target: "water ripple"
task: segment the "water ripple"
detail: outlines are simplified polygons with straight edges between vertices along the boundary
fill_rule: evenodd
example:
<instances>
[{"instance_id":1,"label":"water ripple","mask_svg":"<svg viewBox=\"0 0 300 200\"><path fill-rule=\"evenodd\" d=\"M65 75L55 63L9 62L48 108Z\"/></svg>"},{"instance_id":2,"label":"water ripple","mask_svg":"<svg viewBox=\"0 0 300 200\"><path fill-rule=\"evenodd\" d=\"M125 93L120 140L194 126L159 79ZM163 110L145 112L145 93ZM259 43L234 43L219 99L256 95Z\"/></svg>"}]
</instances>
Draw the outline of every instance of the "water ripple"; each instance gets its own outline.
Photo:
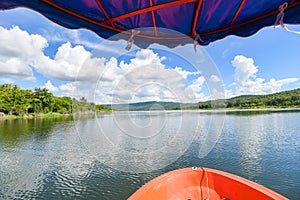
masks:
<instances>
[{"instance_id":1,"label":"water ripple","mask_svg":"<svg viewBox=\"0 0 300 200\"><path fill-rule=\"evenodd\" d=\"M204 157L198 157L205 138L205 134L209 133L208 123L212 114L201 114L201 120L198 131L190 145L185 149L184 153L173 162L160 169L145 173L122 172L108 166L90 154L74 130L74 125L71 121L57 122L29 122L25 123L15 122L8 123L0 127L0 199L116 199L126 199L135 191L144 184L155 177L168 171L183 167L200 166L218 169L230 172L252 180L270 188L292 199L300 199L300 171L299 167L300 155L300 125L298 121L300 113L280 113L244 116L234 115L227 115L222 133L211 151ZM153 151L156 145L160 145L167 141L175 130L171 126L166 129L160 144L153 143L149 146L143 145L143 151ZM122 140L127 150L136 153L140 150L138 143L128 140ZM140 113L136 114L139 125L149 124L149 119ZM153 162L165 162L164 157L157 155L153 157ZM84 124L97 123L96 118L81 122ZM89 126L82 126L84 133L89 134ZM115 158L108 154L107 158L122 161L123 157ZM151 160L148 156L141 164L149 164ZM177 145L185 139L183 134L178 138ZM197 112L193 112L188 119L192 121ZM169 116L176 118L178 113ZM110 118L109 114L102 118ZM183 126L190 126L189 122ZM125 122L127 117L123 116ZM12 135L15 132L19 134Z\"/></svg>"}]
</instances>

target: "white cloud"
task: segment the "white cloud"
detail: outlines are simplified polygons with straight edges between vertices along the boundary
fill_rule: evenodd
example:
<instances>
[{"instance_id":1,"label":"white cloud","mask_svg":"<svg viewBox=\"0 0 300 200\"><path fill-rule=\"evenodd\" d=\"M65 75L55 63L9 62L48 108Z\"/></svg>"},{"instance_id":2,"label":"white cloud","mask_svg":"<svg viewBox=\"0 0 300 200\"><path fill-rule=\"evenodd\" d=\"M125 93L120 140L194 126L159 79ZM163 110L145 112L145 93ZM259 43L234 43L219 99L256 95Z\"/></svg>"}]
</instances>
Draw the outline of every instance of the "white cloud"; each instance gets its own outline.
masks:
<instances>
[{"instance_id":1,"label":"white cloud","mask_svg":"<svg viewBox=\"0 0 300 200\"><path fill-rule=\"evenodd\" d=\"M118 60L114 57L106 58L102 57L100 58L93 56L91 52L85 49L85 47L80 45L73 45L69 42L62 44L57 50L56 54L51 58L45 55L44 51L48 44L47 40L40 35L34 34L30 34L16 26L10 29L0 28L0 71L1 79L10 79L15 78L23 80L35 80L33 69L50 79L55 79L70 82L55 88L50 80L43 86L52 92L56 92L60 91L63 95L75 96L84 96L91 100L103 103L116 102L131 102L155 100L160 101L182 101L187 102L204 100L221 96L218 92L211 90L212 94L207 96L203 91L203 85L206 81L200 72L194 72L188 71L181 67L169 68L162 63L166 58L155 53L150 49L144 49L128 53L135 53L134 58L126 62L122 60L118 65ZM254 63L254 59L241 55L237 55L232 61L232 65L235 69L234 78L234 90L225 90L225 97L235 96L243 94L263 94L277 92L285 85L298 81L300 78L289 78L278 80L274 78L270 79L269 81L257 76L258 68ZM221 79L215 73L206 79L212 84L220 83ZM71 38L79 40L80 36L75 32Z\"/></svg>"},{"instance_id":2,"label":"white cloud","mask_svg":"<svg viewBox=\"0 0 300 200\"><path fill-rule=\"evenodd\" d=\"M208 79L212 82L216 82L214 83L219 82L221 81L219 77L216 75L211 75L210 79Z\"/></svg>"},{"instance_id":3,"label":"white cloud","mask_svg":"<svg viewBox=\"0 0 300 200\"><path fill-rule=\"evenodd\" d=\"M46 81L48 82L41 88L45 88L51 92L55 92L58 91L58 88L54 86L50 80Z\"/></svg>"},{"instance_id":4,"label":"white cloud","mask_svg":"<svg viewBox=\"0 0 300 200\"><path fill-rule=\"evenodd\" d=\"M7 58L7 60L0 61L0 72L1 76L6 77L16 77L22 80L35 80L32 69L29 65L24 63L21 59L15 58Z\"/></svg>"},{"instance_id":5,"label":"white cloud","mask_svg":"<svg viewBox=\"0 0 300 200\"><path fill-rule=\"evenodd\" d=\"M193 80L192 85L191 83L188 87L195 93L197 93L201 92L202 88L203 83L204 85L205 80L206 79L202 76L198 77L197 79Z\"/></svg>"},{"instance_id":6,"label":"white cloud","mask_svg":"<svg viewBox=\"0 0 300 200\"><path fill-rule=\"evenodd\" d=\"M158 54L148 49L143 49L136 52L136 56L127 63L121 61L118 68L116 60L110 60L111 64L110 65L106 64L106 69L105 69L98 87L97 88L95 96L101 101L106 100L104 101L116 103L123 102L123 103L154 100L159 101L196 101L195 94L201 91L201 86L205 79L201 76L195 80L190 87L186 79L189 75L196 74L200 74L198 73L186 71L179 67L172 69L166 67L162 62L166 57L159 57ZM108 78L113 76L113 80Z\"/></svg>"},{"instance_id":7,"label":"white cloud","mask_svg":"<svg viewBox=\"0 0 300 200\"><path fill-rule=\"evenodd\" d=\"M44 48L48 46L47 40L40 35L30 34L25 31L21 30L18 26L16 26L10 29L6 29L0 26L0 72L1 76L8 77L17 77L20 79L31 80L35 80L31 66L33 65L34 61L38 59L43 53Z\"/></svg>"},{"instance_id":8,"label":"white cloud","mask_svg":"<svg viewBox=\"0 0 300 200\"><path fill-rule=\"evenodd\" d=\"M182 76L172 69L168 69L163 66L157 65L148 65L144 66L137 67L130 71L125 74L121 78L117 83L113 90L113 101L132 101L136 100L141 101L146 101L150 99L160 101L166 100L171 101L181 101L187 97L185 89L187 86L186 80L182 78Z\"/></svg>"},{"instance_id":9,"label":"white cloud","mask_svg":"<svg viewBox=\"0 0 300 200\"><path fill-rule=\"evenodd\" d=\"M72 81L76 80L83 81L96 81L104 68L106 59L102 58L93 58L91 53L82 46L78 45L73 47L67 42L59 47L53 59L45 55L43 51L49 45L46 39L40 35L32 34L22 30L16 26L10 29L6 29L0 26L0 73L2 77L15 77L19 79L31 80L35 80L34 74L32 68L35 68L38 72L51 79L56 79L66 81Z\"/></svg>"},{"instance_id":10,"label":"white cloud","mask_svg":"<svg viewBox=\"0 0 300 200\"><path fill-rule=\"evenodd\" d=\"M74 95L76 91L76 83L70 83L66 84L59 86L59 90L65 95L68 96L74 96Z\"/></svg>"},{"instance_id":11,"label":"white cloud","mask_svg":"<svg viewBox=\"0 0 300 200\"><path fill-rule=\"evenodd\" d=\"M180 67L176 66L174 70L178 73L183 76L184 79L187 79L188 76L193 75L199 75L202 73L200 72L193 72L187 71L183 69Z\"/></svg>"},{"instance_id":12,"label":"white cloud","mask_svg":"<svg viewBox=\"0 0 300 200\"><path fill-rule=\"evenodd\" d=\"M233 67L235 67L235 72L234 76L235 82L235 92L231 93L234 96L245 94L264 94L273 93L281 91L282 86L288 84L295 82L299 80L299 78L289 78L278 80L274 78L272 78L268 81L262 78L258 77L256 77L256 73L258 72L258 67L254 65L254 61L252 58L248 58L242 55L238 55L240 56L236 56L232 62Z\"/></svg>"},{"instance_id":13,"label":"white cloud","mask_svg":"<svg viewBox=\"0 0 300 200\"><path fill-rule=\"evenodd\" d=\"M70 81L69 83L56 87L49 81L43 86L52 91L59 91L64 95L75 97L80 97L85 96L88 100L100 103L124 103L142 101L184 101L186 102L197 101L197 97L202 98L204 94L198 95L205 80L201 75L189 86L186 78L190 75L195 74L195 72L186 71L179 67L174 69L168 68L161 62L166 58L159 56L150 49L144 49L137 51L135 57L127 63L121 61L119 65L117 59L112 57L108 60L104 58L93 58L83 47L79 46L71 47L70 43L66 43L60 47L53 60L48 57L46 62L52 62L51 69L49 65L45 64L40 68L36 67L38 71L48 77L56 77L57 79ZM76 71L80 71L76 81L71 81L73 77L76 78ZM87 57L85 62L81 61L80 56ZM86 62L90 64L85 68L81 68Z\"/></svg>"},{"instance_id":14,"label":"white cloud","mask_svg":"<svg viewBox=\"0 0 300 200\"><path fill-rule=\"evenodd\" d=\"M264 79L258 78L254 80L252 80L247 81L242 85L237 85L236 88L236 93L239 94L264 94L273 93L281 91L282 86L288 84L295 82L299 80L299 78L289 78L278 80L277 80L273 78L268 82L264 82Z\"/></svg>"},{"instance_id":15,"label":"white cloud","mask_svg":"<svg viewBox=\"0 0 300 200\"><path fill-rule=\"evenodd\" d=\"M33 66L41 73L45 76L49 78L61 80L66 81L76 81L74 80L83 81L96 81L104 67L105 63L105 58L93 58L91 53L82 46L77 45L77 46L72 47L70 43L68 42L59 47L57 52L55 55L54 59L44 56L40 57L40 59L37 59Z\"/></svg>"},{"instance_id":16,"label":"white cloud","mask_svg":"<svg viewBox=\"0 0 300 200\"><path fill-rule=\"evenodd\" d=\"M234 77L235 81L239 84L241 84L248 80L251 76L251 78L255 78L255 74L257 73L258 69L258 67L254 65L254 61L252 58L248 58L242 55L238 55L240 56L235 56L234 60L232 62L232 66L235 67L235 72Z\"/></svg>"},{"instance_id":17,"label":"white cloud","mask_svg":"<svg viewBox=\"0 0 300 200\"><path fill-rule=\"evenodd\" d=\"M70 42L66 42L59 47L53 58L48 57L44 54L44 50L48 45L47 39L39 35L30 34L16 26L11 29L7 29L0 27L0 70L1 76L14 77L22 79L34 80L33 68L44 76L51 79L43 86L53 92L60 91L63 95L78 96L86 96L92 101L95 95L99 102L116 100L120 102L153 100L166 101L198 101L197 97L203 97L201 93L201 87L205 80L198 72L189 72L178 66L174 69L166 67L163 62L166 58L155 53L149 49L144 49L137 51L134 58L127 63L121 61L119 65L116 58L112 57L110 59L104 58L93 57L92 53L87 50L81 45L72 46ZM55 87L50 80L53 79L64 81L68 81L70 83ZM197 79L195 79L190 87L186 78L191 75L198 75ZM95 90L97 81L102 82ZM79 37L75 33L74 38Z\"/></svg>"},{"instance_id":18,"label":"white cloud","mask_svg":"<svg viewBox=\"0 0 300 200\"><path fill-rule=\"evenodd\" d=\"M77 75L78 81L60 86L58 89L65 95L76 97L84 96L89 100L99 103L127 103L143 101L172 101L191 102L202 101L221 98L228 98L239 95L246 94L265 94L280 91L283 85L291 83L300 80L297 78L290 78L278 80L273 78L268 81L262 78L255 76L259 69L254 64L254 59L243 56L236 56L232 62L233 66L236 68L234 76L235 77L234 90L225 90L223 93L218 90L212 90L210 95L205 95L203 91L203 84L207 80L197 72L189 72L180 67L173 68L167 68L162 62L165 58L160 56L149 49L144 49L137 51L135 57L127 63L121 61L119 65L117 59L112 57L108 60L104 58L93 58L90 53L80 46L72 47L69 42L60 47L53 61L57 64L52 68L53 72L58 71L56 78L60 73L60 78L66 80L67 76L75 78L76 70L82 71ZM210 75L209 80L215 84L221 81L218 75ZM198 77L192 80L192 84L187 82L188 76L198 74ZM49 82L47 87L53 90L57 89ZM85 61L80 60L80 56L86 57ZM90 63L86 68L82 67L85 63ZM65 66L64 71L58 66ZM96 80L100 81L96 84Z\"/></svg>"},{"instance_id":19,"label":"white cloud","mask_svg":"<svg viewBox=\"0 0 300 200\"><path fill-rule=\"evenodd\" d=\"M146 66L151 65L159 67L163 67L162 61L166 59L165 57L159 57L158 54L149 49L142 49L136 53L136 57L132 59L131 59L129 64L127 64L123 61L121 61L120 66L124 71L128 72L142 66Z\"/></svg>"}]
</instances>

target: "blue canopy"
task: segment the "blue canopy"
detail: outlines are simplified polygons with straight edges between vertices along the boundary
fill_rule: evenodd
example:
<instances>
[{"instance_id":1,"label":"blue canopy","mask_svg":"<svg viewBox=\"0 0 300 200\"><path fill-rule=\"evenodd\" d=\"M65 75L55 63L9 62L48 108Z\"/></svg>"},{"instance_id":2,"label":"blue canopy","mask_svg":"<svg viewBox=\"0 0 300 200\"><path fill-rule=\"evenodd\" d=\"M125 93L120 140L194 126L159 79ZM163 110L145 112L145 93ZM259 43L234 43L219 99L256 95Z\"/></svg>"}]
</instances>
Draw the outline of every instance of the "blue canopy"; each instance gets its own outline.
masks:
<instances>
[{"instance_id":1,"label":"blue canopy","mask_svg":"<svg viewBox=\"0 0 300 200\"><path fill-rule=\"evenodd\" d=\"M300 0L237 0L233 1L229 0L2 0L0 3L0 9L10 9L20 7L24 7L32 9L40 13L58 24L71 29L84 28L94 31L101 37L107 39L120 32L117 39L124 39L128 40L132 34L132 29L141 31L134 32L134 40L137 45L144 48L148 46L152 43L157 43L172 47L179 45L183 45L191 42L191 38L196 38L197 42L202 45L207 45L211 42L221 39L229 35L235 35L245 37L253 34L264 27L274 25L280 16L286 24L300 24ZM279 6L284 4L284 8L280 15ZM170 32L166 30L176 30L177 32ZM145 30L144 27L151 27Z\"/></svg>"}]
</instances>

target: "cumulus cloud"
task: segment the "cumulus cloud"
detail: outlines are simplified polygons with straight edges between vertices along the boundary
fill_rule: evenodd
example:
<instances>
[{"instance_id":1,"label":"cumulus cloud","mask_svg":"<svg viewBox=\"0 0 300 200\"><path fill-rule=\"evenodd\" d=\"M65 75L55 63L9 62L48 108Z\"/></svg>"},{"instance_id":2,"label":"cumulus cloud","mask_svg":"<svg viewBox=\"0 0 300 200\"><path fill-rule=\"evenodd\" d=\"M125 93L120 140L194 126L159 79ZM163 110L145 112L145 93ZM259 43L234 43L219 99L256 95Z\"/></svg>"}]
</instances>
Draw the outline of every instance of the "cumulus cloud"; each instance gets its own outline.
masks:
<instances>
[{"instance_id":1,"label":"cumulus cloud","mask_svg":"<svg viewBox=\"0 0 300 200\"><path fill-rule=\"evenodd\" d=\"M65 96L76 97L85 96L82 92L81 95L75 95L78 94L77 91L78 83L74 82L73 82L71 83L64 84L58 87L60 92Z\"/></svg>"},{"instance_id":2,"label":"cumulus cloud","mask_svg":"<svg viewBox=\"0 0 300 200\"><path fill-rule=\"evenodd\" d=\"M34 80L33 71L31 67L34 63L43 53L44 48L48 46L47 40L40 35L30 34L27 32L22 30L17 26L10 29L6 29L0 26L0 72L2 76L9 77L17 77L20 79L30 80Z\"/></svg>"},{"instance_id":3,"label":"cumulus cloud","mask_svg":"<svg viewBox=\"0 0 300 200\"><path fill-rule=\"evenodd\" d=\"M266 82L264 82L264 79L260 78L256 78L258 79L246 81L243 85L238 85L236 86L236 90L237 94L262 94L273 93L281 91L282 86L288 84L295 82L299 80L299 78L289 78L278 80L277 80L274 78L270 79L270 81Z\"/></svg>"},{"instance_id":4,"label":"cumulus cloud","mask_svg":"<svg viewBox=\"0 0 300 200\"><path fill-rule=\"evenodd\" d=\"M46 56L42 57L34 63L34 66L38 72L49 78L51 78L66 81L76 81L74 80L83 81L96 81L99 77L100 74L104 67L106 59L102 58L93 58L91 53L84 48L84 47L79 45L72 47L68 41L67 43L63 44L59 47L57 52L55 55L54 60Z\"/></svg>"},{"instance_id":5,"label":"cumulus cloud","mask_svg":"<svg viewBox=\"0 0 300 200\"><path fill-rule=\"evenodd\" d=\"M133 70L142 66L146 66L151 65L159 67L163 67L162 61L166 59L165 57L159 57L158 54L149 49L143 49L139 51L138 50L134 58L129 61L131 62L127 64L123 61L120 62L120 66L123 70L127 72Z\"/></svg>"},{"instance_id":6,"label":"cumulus cloud","mask_svg":"<svg viewBox=\"0 0 300 200\"><path fill-rule=\"evenodd\" d=\"M101 87L98 87L97 96L110 102L116 103L121 102L126 103L131 102L156 100L157 101L195 101L195 96L193 96L193 92L201 91L197 87L201 87L204 81L201 78L194 81L193 86L196 88L190 87L186 79L190 75L197 74L194 72L188 72L179 67L172 69L166 67L162 62L166 57L159 57L158 54L148 49L143 49L136 52L135 57L131 59L129 63L121 61L118 67L116 61L110 65L107 65L101 78ZM114 80L109 80L108 77L114 77ZM102 95L106 93L106 96Z\"/></svg>"},{"instance_id":7,"label":"cumulus cloud","mask_svg":"<svg viewBox=\"0 0 300 200\"><path fill-rule=\"evenodd\" d=\"M278 80L273 78L268 81L256 75L259 68L254 64L254 60L241 55L234 58L231 64L235 67L234 80L234 90L224 90L224 93L217 90L212 90L210 95L204 94L203 89L206 79L198 72L193 72L187 71L180 67L173 68L169 68L163 64L164 57L161 57L156 53L148 49L144 49L137 51L134 57L126 63L122 60L118 65L118 60L113 57L109 59L103 58L93 58L91 54L82 47L78 46L72 47L70 43L66 43L61 46L53 60L58 63L64 62L64 70L60 69L58 64L54 68L53 72L60 71L56 77L61 79L68 80L66 77L73 78L77 76L77 81L57 87L63 94L75 97L85 96L89 100L99 103L129 103L143 101L171 101L192 102L209 100L223 98L228 98L244 94L266 94L280 91L283 86L298 81L298 78L289 78ZM211 75L208 80L213 83L218 83L221 81L218 75ZM46 85L48 89L54 91L57 89L48 81ZM192 75L198 75L192 79L188 82L188 77ZM81 56L86 57L85 62L78 58ZM88 68L82 68L86 62L89 63ZM82 72L76 74L76 70Z\"/></svg>"},{"instance_id":8,"label":"cumulus cloud","mask_svg":"<svg viewBox=\"0 0 300 200\"><path fill-rule=\"evenodd\" d=\"M35 80L35 79L32 67L47 78L68 81L72 81L76 80L83 81L96 81L101 73L101 69L104 69L106 60L103 58L94 58L90 52L80 45L72 46L70 42L66 42L59 47L53 59L52 59L44 54L44 49L49 45L46 39L40 35L34 34L30 34L26 31L21 30L18 26L16 26L10 29L6 29L0 26L0 74L4 77L17 77L18 79Z\"/></svg>"},{"instance_id":9,"label":"cumulus cloud","mask_svg":"<svg viewBox=\"0 0 300 200\"><path fill-rule=\"evenodd\" d=\"M186 102L197 101L205 96L201 91L205 80L198 72L189 72L180 67L173 68L169 68L162 63L165 57L161 57L156 53L148 49L143 49L136 52L134 57L128 62L122 61L118 62L117 58L111 57L110 59L102 58L95 58L81 46L72 47L70 43L64 43L58 50L53 59L43 57L43 64L37 62L35 66L37 70L45 76L65 81L70 83L55 87L50 80L43 86L53 92L59 91L64 95L75 97L80 97L85 96L88 100L100 103L125 103L143 101L181 101ZM187 79L191 74L199 76L190 83ZM80 58L85 58L84 61Z\"/></svg>"},{"instance_id":10,"label":"cumulus cloud","mask_svg":"<svg viewBox=\"0 0 300 200\"><path fill-rule=\"evenodd\" d=\"M254 61L252 58L248 58L242 55L237 55L239 56L235 56L234 60L232 62L232 66L235 67L235 72L234 77L235 81L239 84L243 84L246 81L251 77L254 78L258 70L258 67L254 65Z\"/></svg>"},{"instance_id":11,"label":"cumulus cloud","mask_svg":"<svg viewBox=\"0 0 300 200\"><path fill-rule=\"evenodd\" d=\"M7 58L7 60L0 61L0 72L1 76L6 77L17 77L22 80L35 80L32 69L28 64L23 63L21 59L15 58Z\"/></svg>"},{"instance_id":12,"label":"cumulus cloud","mask_svg":"<svg viewBox=\"0 0 300 200\"><path fill-rule=\"evenodd\" d=\"M189 88L196 93L197 93L201 92L202 88L203 83L204 85L205 80L206 79L202 76L198 77L197 79L193 80L192 84L191 84L187 87Z\"/></svg>"},{"instance_id":13,"label":"cumulus cloud","mask_svg":"<svg viewBox=\"0 0 300 200\"><path fill-rule=\"evenodd\" d=\"M289 78L278 80L274 78L272 78L268 81L262 78L255 76L258 71L258 67L254 65L254 60L251 58L246 57L242 55L238 55L240 56L235 56L234 60L232 62L232 66L235 67L234 79L235 81L235 92L232 93L233 97L234 96L245 94L266 94L270 93L279 92L281 89L283 85L289 84L295 82L299 80L299 78Z\"/></svg>"},{"instance_id":14,"label":"cumulus cloud","mask_svg":"<svg viewBox=\"0 0 300 200\"><path fill-rule=\"evenodd\" d=\"M195 72L187 71L183 69L180 67L176 66L174 70L178 73L183 76L184 79L187 79L188 76L193 75L199 75L202 73L197 71L198 72Z\"/></svg>"},{"instance_id":15,"label":"cumulus cloud","mask_svg":"<svg viewBox=\"0 0 300 200\"><path fill-rule=\"evenodd\" d=\"M41 88L45 88L51 92L55 92L58 91L58 88L54 86L50 80L48 80L44 86Z\"/></svg>"},{"instance_id":16,"label":"cumulus cloud","mask_svg":"<svg viewBox=\"0 0 300 200\"><path fill-rule=\"evenodd\" d=\"M211 75L210 79L208 79L212 82L216 82L214 83L219 82L221 81L219 77L216 75Z\"/></svg>"},{"instance_id":17,"label":"cumulus cloud","mask_svg":"<svg viewBox=\"0 0 300 200\"><path fill-rule=\"evenodd\" d=\"M121 102L154 100L165 101L196 101L203 97L202 86L205 80L199 72L190 72L179 66L173 69L164 65L163 62L166 58L155 53L149 49L144 49L136 51L134 57L129 62L122 61L118 62L117 58L103 58L94 57L90 51L86 50L84 46L80 45L73 45L68 41L59 46L54 56L50 57L44 54L44 50L48 47L48 42L43 36L35 34L30 34L16 26L10 29L0 28L0 73L3 78L13 78L31 80L35 80L33 69L41 74L46 78L50 79L43 87L53 92L60 92L64 95L74 96L79 95L85 96L90 98L97 98L99 102L109 102L113 100ZM69 82L60 86L54 86L50 80L54 79ZM193 75L194 80L192 81L188 77ZM77 34L72 38L78 38Z\"/></svg>"},{"instance_id":18,"label":"cumulus cloud","mask_svg":"<svg viewBox=\"0 0 300 200\"><path fill-rule=\"evenodd\" d=\"M108 103L112 101L119 102L131 102L155 100L160 101L201 101L220 96L218 92L212 91L212 95L205 95L203 92L203 85L206 80L199 72L188 71L181 67L169 68L162 63L166 58L157 54L150 49L144 49L133 52L133 58L126 62L113 57L109 58L100 57L94 57L90 51L86 50L84 46L80 45L73 45L69 42L63 43L57 50L53 58L45 55L44 50L48 47L48 42L43 36L26 32L16 26L9 29L0 27L0 74L2 79L10 79L15 78L23 80L35 80L33 69L50 79L54 79L69 82L60 86L54 86L50 80L43 86L52 92L60 92L64 95L75 96L86 96L91 100ZM241 55L237 55L232 61L232 66L235 68L233 90L225 90L225 96L228 97L244 94L263 94L277 92L285 85L298 81L300 78L289 78L278 80L274 78L267 80L256 75L260 68L254 64L254 59ZM218 75L214 74L206 78L213 84L220 83L221 79ZM73 38L80 38L75 34Z\"/></svg>"}]
</instances>

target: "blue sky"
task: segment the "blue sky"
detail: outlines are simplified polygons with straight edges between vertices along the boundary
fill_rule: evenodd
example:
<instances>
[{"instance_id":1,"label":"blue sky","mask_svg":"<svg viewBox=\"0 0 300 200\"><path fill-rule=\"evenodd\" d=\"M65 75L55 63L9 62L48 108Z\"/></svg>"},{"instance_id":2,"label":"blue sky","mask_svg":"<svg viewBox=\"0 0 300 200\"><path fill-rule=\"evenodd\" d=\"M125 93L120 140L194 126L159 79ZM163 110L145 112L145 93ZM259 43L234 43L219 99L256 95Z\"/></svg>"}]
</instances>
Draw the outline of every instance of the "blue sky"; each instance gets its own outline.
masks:
<instances>
[{"instance_id":1,"label":"blue sky","mask_svg":"<svg viewBox=\"0 0 300 200\"><path fill-rule=\"evenodd\" d=\"M155 44L146 49L140 49L135 47L129 52L125 52L126 41L112 42L101 39L94 33L86 29L70 30L55 24L36 12L26 9L14 9L0 12L0 84L9 83L17 84L24 89L33 89L37 87L45 87L56 95L77 97L84 96L90 100L98 103L150 101L204 101L209 99L235 96L245 94L266 94L300 87L300 35L288 32L281 28L268 27L261 30L253 36L244 38L234 36L230 36L204 47L198 47L197 54L193 50L193 45L188 45L179 48L169 49ZM292 30L300 31L300 26L288 26ZM199 65L199 58L204 58Z\"/></svg>"}]
</instances>

